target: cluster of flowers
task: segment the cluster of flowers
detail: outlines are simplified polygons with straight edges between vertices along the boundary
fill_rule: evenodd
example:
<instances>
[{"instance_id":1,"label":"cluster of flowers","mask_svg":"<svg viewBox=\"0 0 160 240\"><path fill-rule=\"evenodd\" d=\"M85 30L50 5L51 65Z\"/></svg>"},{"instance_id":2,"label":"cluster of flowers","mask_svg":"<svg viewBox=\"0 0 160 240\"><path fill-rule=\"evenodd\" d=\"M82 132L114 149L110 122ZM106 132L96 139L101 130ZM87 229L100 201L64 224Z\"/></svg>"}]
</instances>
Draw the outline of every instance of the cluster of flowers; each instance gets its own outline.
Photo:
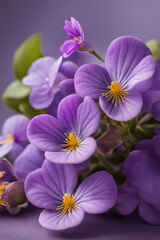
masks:
<instances>
[{"instance_id":1,"label":"cluster of flowers","mask_svg":"<svg viewBox=\"0 0 160 240\"><path fill-rule=\"evenodd\" d=\"M24 85L31 87L29 101L34 109L45 109L45 114L38 115L30 120L25 116L21 114L14 115L6 120L3 126L0 142L0 210L7 210L12 214L16 214L30 202L37 207L44 208L39 218L40 224L47 229L60 230L72 227L81 223L86 212L93 214L103 213L114 207L123 215L131 214L138 206L140 216L147 222L153 224L160 224L160 152L159 148L160 142L160 136L158 132L160 117L160 66L155 60L146 44L134 37L120 37L113 41L108 48L105 59L101 58L85 40L83 31L78 21L71 17L71 21L66 21L64 27L70 39L63 44L60 49L64 56L57 59L50 57L43 57L33 62L26 75L22 81ZM105 63L105 67L95 64L86 64L80 67L73 62L64 60L77 50L89 52ZM13 165L8 161L13 161Z\"/></svg>"}]
</instances>

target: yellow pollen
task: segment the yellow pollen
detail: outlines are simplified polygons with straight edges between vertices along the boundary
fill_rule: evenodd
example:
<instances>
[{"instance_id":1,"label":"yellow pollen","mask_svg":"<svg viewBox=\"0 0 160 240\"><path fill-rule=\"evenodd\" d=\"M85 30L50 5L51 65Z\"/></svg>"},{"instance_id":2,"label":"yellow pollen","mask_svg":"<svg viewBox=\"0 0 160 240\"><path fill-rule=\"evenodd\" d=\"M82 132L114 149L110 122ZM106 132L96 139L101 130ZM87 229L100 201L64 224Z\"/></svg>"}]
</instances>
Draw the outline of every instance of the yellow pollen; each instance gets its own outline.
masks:
<instances>
[{"instance_id":1,"label":"yellow pollen","mask_svg":"<svg viewBox=\"0 0 160 240\"><path fill-rule=\"evenodd\" d=\"M110 86L108 86L109 91L106 93L101 93L101 95L106 97L107 100L112 100L112 98L115 104L116 107L119 100L120 101L125 102L125 97L127 93L127 90L123 90L121 87L119 82L116 82L112 81Z\"/></svg>"},{"instance_id":2,"label":"yellow pollen","mask_svg":"<svg viewBox=\"0 0 160 240\"><path fill-rule=\"evenodd\" d=\"M6 206L5 202L3 201L1 197L5 190L9 184L9 182L4 182L0 184L0 205L5 206Z\"/></svg>"},{"instance_id":3,"label":"yellow pollen","mask_svg":"<svg viewBox=\"0 0 160 240\"><path fill-rule=\"evenodd\" d=\"M71 211L71 214L73 210L75 210L78 205L75 203L75 199L74 195L68 194L64 194L63 199L63 204L60 205L55 209L59 211L61 210L61 213L56 216L60 216L61 219L66 213L68 215Z\"/></svg>"},{"instance_id":4,"label":"yellow pollen","mask_svg":"<svg viewBox=\"0 0 160 240\"><path fill-rule=\"evenodd\" d=\"M79 37L75 37L72 39L76 40L73 42L77 41L79 43L83 42L82 41L82 39L80 35Z\"/></svg>"},{"instance_id":5,"label":"yellow pollen","mask_svg":"<svg viewBox=\"0 0 160 240\"><path fill-rule=\"evenodd\" d=\"M9 134L7 137L7 140L1 141L0 144L9 144L13 142L14 140L14 139L13 135Z\"/></svg>"},{"instance_id":6,"label":"yellow pollen","mask_svg":"<svg viewBox=\"0 0 160 240\"><path fill-rule=\"evenodd\" d=\"M70 135L67 135L65 132L65 136L67 137L65 141L65 144L61 145L67 147L67 148L61 150L65 151L69 151L70 152L74 150L75 152L78 146L79 148L81 144L81 141L83 140L79 140L79 136L75 136L73 132L72 131Z\"/></svg>"},{"instance_id":7,"label":"yellow pollen","mask_svg":"<svg viewBox=\"0 0 160 240\"><path fill-rule=\"evenodd\" d=\"M0 171L0 178L2 178L4 176L5 172L6 171Z\"/></svg>"}]
</instances>

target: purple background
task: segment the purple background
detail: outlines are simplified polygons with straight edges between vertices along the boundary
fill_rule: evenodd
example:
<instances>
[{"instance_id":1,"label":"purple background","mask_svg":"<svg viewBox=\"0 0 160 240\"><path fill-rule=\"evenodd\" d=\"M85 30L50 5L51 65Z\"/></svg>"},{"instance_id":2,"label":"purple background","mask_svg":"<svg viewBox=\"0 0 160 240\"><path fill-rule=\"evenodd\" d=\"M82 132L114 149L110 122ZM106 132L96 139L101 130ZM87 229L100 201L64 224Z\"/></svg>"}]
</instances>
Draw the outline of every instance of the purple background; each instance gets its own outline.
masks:
<instances>
[{"instance_id":1,"label":"purple background","mask_svg":"<svg viewBox=\"0 0 160 240\"><path fill-rule=\"evenodd\" d=\"M14 77L12 67L12 58L15 51L24 40L31 35L37 33L43 33L43 50L45 54L57 57L60 56L59 47L67 37L63 28L65 19L69 20L72 15L79 20L84 30L86 38L91 45L104 57L106 52L107 47L114 38L124 35L133 35L145 41L147 41L152 38L160 39L160 32L159 28L160 23L159 19L160 13L160 0L136 0L132 1L124 0L82 0L80 1L70 0L0 0L0 84L0 94L2 94L7 85L13 81ZM6 117L12 114L12 112L1 105L0 106L0 128Z\"/></svg>"},{"instance_id":2,"label":"purple background","mask_svg":"<svg viewBox=\"0 0 160 240\"><path fill-rule=\"evenodd\" d=\"M132 1L126 0L83 0L79 1L73 0L0 0L0 94L2 94L7 85L13 81L14 77L12 67L12 58L15 51L24 40L31 35L37 33L43 33L43 39L42 47L45 54L57 57L60 57L59 47L67 37L63 29L64 21L72 16L79 20L84 30L87 41L104 57L106 52L107 47L114 38L124 35L133 35L145 41L147 41L153 38L160 39L160 0L136 0ZM131 239L159 239L160 227L150 226L146 224L136 216L131 216L124 218L106 217L105 215L97 216L88 216L79 228L77 227L73 232L70 230L60 233L48 231L40 227L37 220L39 214L39 210L32 210L36 212L27 212L16 217L11 217L6 214L2 214L0 218L0 240L21 239L27 240L30 239L34 240L41 239L120 239L126 240ZM0 128L6 117L13 113L5 108L0 103Z\"/></svg>"}]
</instances>

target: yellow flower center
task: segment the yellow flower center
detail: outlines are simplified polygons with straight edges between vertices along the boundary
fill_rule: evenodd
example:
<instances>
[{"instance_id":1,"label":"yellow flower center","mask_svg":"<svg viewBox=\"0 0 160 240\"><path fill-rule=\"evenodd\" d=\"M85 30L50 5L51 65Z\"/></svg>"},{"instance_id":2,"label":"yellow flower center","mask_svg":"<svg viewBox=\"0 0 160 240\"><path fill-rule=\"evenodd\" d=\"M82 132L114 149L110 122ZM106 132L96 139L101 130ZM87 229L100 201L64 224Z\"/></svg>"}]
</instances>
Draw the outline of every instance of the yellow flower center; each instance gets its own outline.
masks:
<instances>
[{"instance_id":1,"label":"yellow flower center","mask_svg":"<svg viewBox=\"0 0 160 240\"><path fill-rule=\"evenodd\" d=\"M64 194L63 199L63 204L57 207L56 210L61 210L61 213L58 215L56 216L60 216L61 219L65 214L69 214L71 212L76 209L77 205L75 202L75 198L74 195L68 194Z\"/></svg>"},{"instance_id":2,"label":"yellow flower center","mask_svg":"<svg viewBox=\"0 0 160 240\"><path fill-rule=\"evenodd\" d=\"M81 36L77 37L72 38L75 40L74 43L75 43L76 40L77 42L80 43L82 42L82 40Z\"/></svg>"},{"instance_id":3,"label":"yellow flower center","mask_svg":"<svg viewBox=\"0 0 160 240\"><path fill-rule=\"evenodd\" d=\"M14 140L14 136L10 134L7 136L7 140L1 141L0 144L9 144L13 142Z\"/></svg>"},{"instance_id":4,"label":"yellow flower center","mask_svg":"<svg viewBox=\"0 0 160 240\"><path fill-rule=\"evenodd\" d=\"M67 135L65 132L65 136L67 137L65 141L65 144L61 145L67 147L67 148L61 150L66 151L70 152L74 150L75 152L78 146L79 148L81 144L81 141L83 140L79 140L79 136L75 136L73 132L71 132L70 135Z\"/></svg>"},{"instance_id":5,"label":"yellow flower center","mask_svg":"<svg viewBox=\"0 0 160 240\"><path fill-rule=\"evenodd\" d=\"M0 171L0 178L2 178L4 176L5 172L6 171Z\"/></svg>"},{"instance_id":6,"label":"yellow flower center","mask_svg":"<svg viewBox=\"0 0 160 240\"><path fill-rule=\"evenodd\" d=\"M5 190L9 184L9 182L4 182L0 184L0 205L5 206L6 206L5 202L3 201L1 197Z\"/></svg>"},{"instance_id":7,"label":"yellow flower center","mask_svg":"<svg viewBox=\"0 0 160 240\"><path fill-rule=\"evenodd\" d=\"M110 86L108 86L109 91L106 93L101 93L101 95L106 97L107 100L113 100L115 104L116 107L119 100L120 101L125 102L125 98L127 93L127 90L123 90L121 87L119 82L116 82L112 81Z\"/></svg>"}]
</instances>

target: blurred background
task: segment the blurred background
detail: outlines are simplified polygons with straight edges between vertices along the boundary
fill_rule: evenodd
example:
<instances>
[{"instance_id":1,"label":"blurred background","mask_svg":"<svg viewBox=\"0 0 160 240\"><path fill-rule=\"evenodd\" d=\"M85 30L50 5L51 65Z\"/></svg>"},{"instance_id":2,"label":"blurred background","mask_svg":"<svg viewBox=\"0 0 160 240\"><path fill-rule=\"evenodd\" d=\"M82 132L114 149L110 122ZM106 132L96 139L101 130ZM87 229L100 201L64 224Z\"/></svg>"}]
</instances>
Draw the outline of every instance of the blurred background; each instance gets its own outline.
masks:
<instances>
[{"instance_id":1,"label":"blurred background","mask_svg":"<svg viewBox=\"0 0 160 240\"><path fill-rule=\"evenodd\" d=\"M104 58L108 46L112 40L120 36L127 35L131 35L137 37L146 42L151 39L160 39L160 1L158 0L105 0L82 0L80 1L70 0L0 0L0 94L2 94L8 84L15 80L13 72L12 63L13 55L15 51L23 41L33 34L40 33L43 35L42 48L45 55L53 56L57 58L61 54L59 50L60 45L68 38L63 28L65 19L70 20L71 15L72 16L77 19L81 24L85 33L85 38L96 51ZM0 128L7 116L11 116L14 113L0 104Z\"/></svg>"}]
</instances>

